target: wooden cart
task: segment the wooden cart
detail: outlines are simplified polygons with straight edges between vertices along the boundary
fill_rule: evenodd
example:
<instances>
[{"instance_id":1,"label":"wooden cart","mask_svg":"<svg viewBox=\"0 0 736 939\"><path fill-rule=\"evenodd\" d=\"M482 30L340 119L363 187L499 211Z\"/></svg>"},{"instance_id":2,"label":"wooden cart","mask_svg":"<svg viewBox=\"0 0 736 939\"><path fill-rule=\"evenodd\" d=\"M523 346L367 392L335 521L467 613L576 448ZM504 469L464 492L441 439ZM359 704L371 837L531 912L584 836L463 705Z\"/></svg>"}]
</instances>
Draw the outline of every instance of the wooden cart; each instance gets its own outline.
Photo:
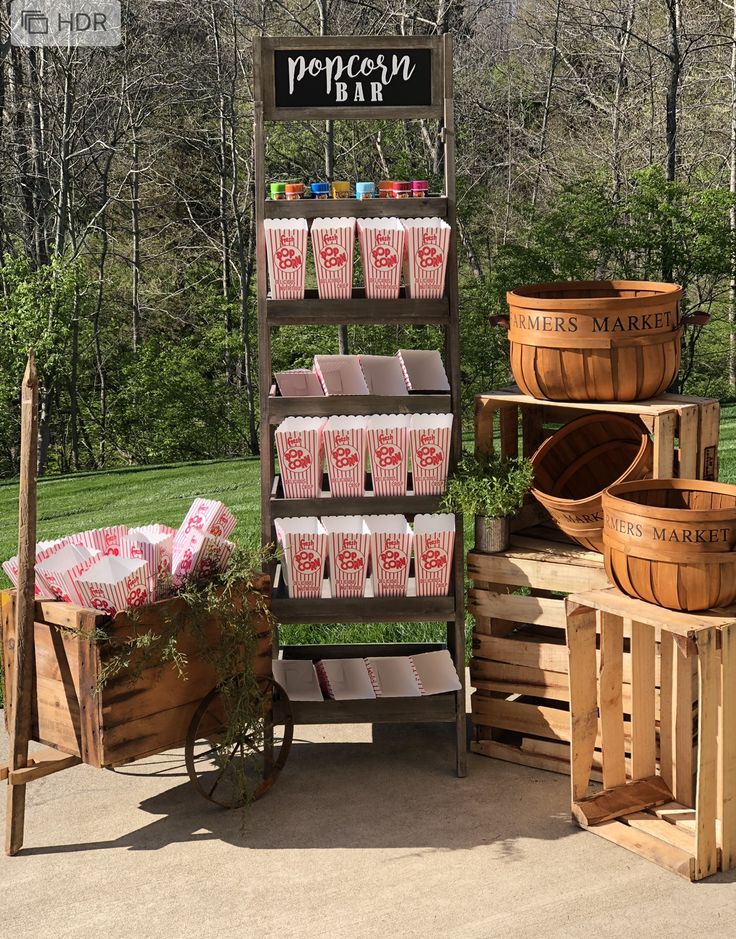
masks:
<instances>
[{"instance_id":1,"label":"wooden cart","mask_svg":"<svg viewBox=\"0 0 736 939\"><path fill-rule=\"evenodd\" d=\"M134 631L162 633L171 620L187 613L183 599L174 597L144 607L134 616L119 612L113 619L98 612L62 602L37 601L35 607L31 687L18 697L14 694L16 639L16 590L0 592L0 611L6 703L5 718L8 729L13 725L13 700L30 709L30 739L44 746L30 752L26 767L14 771L0 765L0 780L7 780L11 787L23 787L31 781L81 763L100 768L113 768L184 744L188 773L199 793L220 805L235 807L231 796L224 798L201 781L204 774L210 780L214 761L213 739L222 725L222 706L214 668L201 654L203 638L210 645L218 642L220 626L215 620L197 626L196 631L187 624L177 634L177 648L187 656L186 681L172 665L147 665L138 672L133 664L103 683L101 679L115 643L99 642L98 630L103 630L111 640L126 640ZM271 624L268 616L255 612L257 633L254 673L268 701L277 693L284 727L278 752L270 752L264 779L254 791L255 799L267 791L287 759L293 728L286 694L271 679ZM8 813L7 853L16 854L23 842L23 810ZM264 575L256 586L270 596L270 579ZM244 748L254 741L245 738L237 743Z\"/></svg>"}]
</instances>

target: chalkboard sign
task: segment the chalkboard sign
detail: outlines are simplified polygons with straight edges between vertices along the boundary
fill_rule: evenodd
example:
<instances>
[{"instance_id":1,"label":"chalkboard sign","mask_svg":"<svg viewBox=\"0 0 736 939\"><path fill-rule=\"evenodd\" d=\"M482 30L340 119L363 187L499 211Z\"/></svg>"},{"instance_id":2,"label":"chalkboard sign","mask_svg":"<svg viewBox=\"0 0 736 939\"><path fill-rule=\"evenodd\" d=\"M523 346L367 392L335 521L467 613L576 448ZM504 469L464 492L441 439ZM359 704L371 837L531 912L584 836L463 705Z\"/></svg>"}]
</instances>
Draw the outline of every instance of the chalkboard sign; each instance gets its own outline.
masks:
<instances>
[{"instance_id":1,"label":"chalkboard sign","mask_svg":"<svg viewBox=\"0 0 736 939\"><path fill-rule=\"evenodd\" d=\"M275 107L287 109L342 108L354 110L404 107L415 108L433 106L432 48L399 48L393 46L384 48L358 49L322 49L274 50Z\"/></svg>"}]
</instances>

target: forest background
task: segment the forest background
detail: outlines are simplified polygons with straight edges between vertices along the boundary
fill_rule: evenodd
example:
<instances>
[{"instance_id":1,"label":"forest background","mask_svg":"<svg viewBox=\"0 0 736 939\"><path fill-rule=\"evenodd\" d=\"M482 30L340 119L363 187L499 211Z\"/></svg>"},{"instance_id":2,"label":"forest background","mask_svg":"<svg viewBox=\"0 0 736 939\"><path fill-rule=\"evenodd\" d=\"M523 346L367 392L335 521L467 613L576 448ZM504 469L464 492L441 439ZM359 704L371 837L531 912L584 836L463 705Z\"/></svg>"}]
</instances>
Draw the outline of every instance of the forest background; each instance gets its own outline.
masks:
<instances>
[{"instance_id":1,"label":"forest background","mask_svg":"<svg viewBox=\"0 0 736 939\"><path fill-rule=\"evenodd\" d=\"M28 346L36 347L42 381L40 470L47 475L120 466L257 454L258 411L253 219L252 36L263 34L450 34L454 37L463 387L465 403L509 380L505 334L489 324L489 315L504 312L505 290L533 280L613 277L675 281L686 287L685 312L710 313L711 324L686 330L680 389L725 399L736 394L736 8L724 0L451 0L416 2L372 0L163 0L123 0L124 45L119 48L25 49L7 45L9 3L0 3L0 478L18 473L18 389ZM435 192L441 190L442 154L437 124L419 121L403 124L368 122L275 125L268 137L269 179L429 179ZM309 366L315 351L394 352L399 346L441 347L431 327L284 328L274 337L276 367Z\"/></svg>"}]
</instances>

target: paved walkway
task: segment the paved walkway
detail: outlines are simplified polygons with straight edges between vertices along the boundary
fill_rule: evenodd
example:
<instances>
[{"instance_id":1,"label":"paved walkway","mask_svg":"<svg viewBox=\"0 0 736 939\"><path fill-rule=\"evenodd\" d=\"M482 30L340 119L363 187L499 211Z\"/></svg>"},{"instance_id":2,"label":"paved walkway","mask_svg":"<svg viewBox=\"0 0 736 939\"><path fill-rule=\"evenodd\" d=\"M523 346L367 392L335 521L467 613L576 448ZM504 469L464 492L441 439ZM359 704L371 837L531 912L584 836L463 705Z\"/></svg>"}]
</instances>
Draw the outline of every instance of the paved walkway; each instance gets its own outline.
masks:
<instances>
[{"instance_id":1,"label":"paved walkway","mask_svg":"<svg viewBox=\"0 0 736 939\"><path fill-rule=\"evenodd\" d=\"M458 780L451 772L451 745L443 727L375 727L373 746L370 727L309 728L310 743L298 743L276 788L247 814L221 812L201 801L186 780L180 753L165 754L115 773L78 767L29 785L25 850L15 858L0 857L0 934L7 937L178 939L322 937L454 937L655 937L666 939L736 935L736 875L722 875L694 886L572 825L568 817L568 778L470 755L468 779Z\"/></svg>"}]
</instances>

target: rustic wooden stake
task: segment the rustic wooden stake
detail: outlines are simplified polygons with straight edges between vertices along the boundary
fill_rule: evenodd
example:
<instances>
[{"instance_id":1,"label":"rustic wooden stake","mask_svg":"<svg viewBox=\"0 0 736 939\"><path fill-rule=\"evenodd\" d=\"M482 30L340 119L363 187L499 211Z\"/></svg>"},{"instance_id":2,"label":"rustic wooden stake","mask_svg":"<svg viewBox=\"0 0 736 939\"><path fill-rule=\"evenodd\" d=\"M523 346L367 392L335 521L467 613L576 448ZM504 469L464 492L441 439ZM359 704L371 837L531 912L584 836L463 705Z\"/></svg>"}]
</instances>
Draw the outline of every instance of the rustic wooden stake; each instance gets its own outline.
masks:
<instances>
[{"instance_id":1,"label":"rustic wooden stake","mask_svg":"<svg viewBox=\"0 0 736 939\"><path fill-rule=\"evenodd\" d=\"M22 384L20 485L19 502L19 540L18 551L19 571L16 610L17 622L14 667L11 696L10 747L10 772L27 767L32 712L32 693L35 659L34 638L35 596L36 492L38 420L38 386L34 354L31 350ZM8 781L5 848L8 855L14 855L22 848L25 810L25 785L14 785Z\"/></svg>"}]
</instances>

